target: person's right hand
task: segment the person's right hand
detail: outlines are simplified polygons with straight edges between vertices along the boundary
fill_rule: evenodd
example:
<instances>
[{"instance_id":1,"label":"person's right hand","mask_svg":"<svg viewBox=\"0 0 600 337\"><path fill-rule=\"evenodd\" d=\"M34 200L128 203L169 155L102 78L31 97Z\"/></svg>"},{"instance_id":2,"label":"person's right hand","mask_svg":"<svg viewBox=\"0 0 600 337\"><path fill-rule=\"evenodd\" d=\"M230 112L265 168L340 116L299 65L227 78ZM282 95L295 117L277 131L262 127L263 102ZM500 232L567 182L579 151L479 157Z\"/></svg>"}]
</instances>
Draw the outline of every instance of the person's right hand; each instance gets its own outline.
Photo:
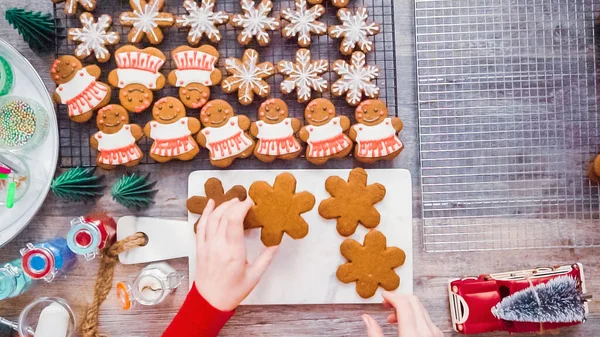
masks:
<instances>
[{"instance_id":1,"label":"person's right hand","mask_svg":"<svg viewBox=\"0 0 600 337\"><path fill-rule=\"evenodd\" d=\"M387 319L388 323L397 323L398 327L398 337L443 337L442 332L432 322L427 312L417 297L413 295L397 295L386 292L383 292L383 306L389 309L394 309L393 313L389 315ZM368 337L382 337L384 336L380 326L370 315L364 314L362 317L367 328Z\"/></svg>"}]
</instances>

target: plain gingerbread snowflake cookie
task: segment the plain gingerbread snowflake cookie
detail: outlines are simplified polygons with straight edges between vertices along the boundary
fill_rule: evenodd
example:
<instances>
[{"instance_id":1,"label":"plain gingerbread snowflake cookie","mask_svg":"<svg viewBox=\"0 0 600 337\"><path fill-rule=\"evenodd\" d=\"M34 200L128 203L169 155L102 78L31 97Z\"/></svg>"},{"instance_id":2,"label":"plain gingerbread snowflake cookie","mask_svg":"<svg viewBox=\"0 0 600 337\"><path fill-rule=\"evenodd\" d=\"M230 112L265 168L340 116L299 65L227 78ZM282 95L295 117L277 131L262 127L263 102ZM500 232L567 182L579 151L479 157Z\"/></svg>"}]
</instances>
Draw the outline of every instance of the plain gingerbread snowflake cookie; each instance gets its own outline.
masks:
<instances>
[{"instance_id":1,"label":"plain gingerbread snowflake cookie","mask_svg":"<svg viewBox=\"0 0 600 337\"><path fill-rule=\"evenodd\" d=\"M243 45L248 45L254 37L260 46L267 46L270 42L270 37L267 31L271 31L279 29L280 25L276 19L268 16L274 6L271 0L262 0L255 8L253 0L241 0L241 5L243 13L232 16L231 23L234 27L243 29L238 36L238 42Z\"/></svg>"},{"instance_id":2,"label":"plain gingerbread snowflake cookie","mask_svg":"<svg viewBox=\"0 0 600 337\"><path fill-rule=\"evenodd\" d=\"M120 39L119 34L113 31L108 31L112 22L110 15L101 15L95 23L94 18L92 14L86 12L81 14L80 19L83 28L71 28L68 32L68 37L70 41L80 42L75 49L75 56L80 59L84 59L94 52L97 61L102 63L107 62L110 58L110 53L105 45L114 45L118 43Z\"/></svg>"},{"instance_id":3,"label":"plain gingerbread snowflake cookie","mask_svg":"<svg viewBox=\"0 0 600 337\"><path fill-rule=\"evenodd\" d=\"M283 19L290 23L281 29L283 37L288 38L297 37L298 43L301 47L308 47L311 43L311 35L324 35L327 31L327 26L318 20L325 12L325 8L321 5L316 5L310 8L308 8L306 0L296 0L295 5L296 9L288 8L283 10L281 14Z\"/></svg>"},{"instance_id":4,"label":"plain gingerbread snowflake cookie","mask_svg":"<svg viewBox=\"0 0 600 337\"><path fill-rule=\"evenodd\" d=\"M332 86L331 90L333 95L338 97L346 94L346 100L350 105L355 106L361 102L363 94L370 98L378 98L380 91L376 84L370 82L379 76L379 70L376 66L366 65L366 55L358 51L353 53L349 64L344 60L337 60L333 66L333 71L337 73L340 77Z\"/></svg>"},{"instance_id":5,"label":"plain gingerbread snowflake cookie","mask_svg":"<svg viewBox=\"0 0 600 337\"><path fill-rule=\"evenodd\" d=\"M259 53L252 49L247 49L244 53L242 60L234 58L228 58L225 63L226 70L232 75L223 80L221 85L223 90L228 94L238 90L238 101L243 105L248 105L252 103L256 94L262 97L267 97L270 92L270 85L264 80L274 74L274 67L272 63L268 62L258 63Z\"/></svg>"},{"instance_id":6,"label":"plain gingerbread snowflake cookie","mask_svg":"<svg viewBox=\"0 0 600 337\"><path fill-rule=\"evenodd\" d=\"M130 0L129 3L133 10L132 12L123 12L120 16L120 21L123 26L132 27L128 35L129 42L134 43L139 43L145 35L151 44L160 44L164 37L161 27L170 27L175 23L175 19L171 13L161 12L166 0Z\"/></svg>"},{"instance_id":7,"label":"plain gingerbread snowflake cookie","mask_svg":"<svg viewBox=\"0 0 600 337\"><path fill-rule=\"evenodd\" d=\"M296 54L296 62L286 61L280 61L277 66L279 72L285 76L285 80L281 82L281 89L283 93L288 94L296 90L297 94L298 102L303 103L309 101L312 97L312 89L321 93L327 89L327 81L320 76L328 70L328 64L327 60L312 60L310 50L306 49L299 49Z\"/></svg>"},{"instance_id":8,"label":"plain gingerbread snowflake cookie","mask_svg":"<svg viewBox=\"0 0 600 337\"><path fill-rule=\"evenodd\" d=\"M187 39L191 45L197 45L202 37L204 35L214 43L219 42L222 37L217 25L222 25L228 22L229 18L228 14L222 11L214 12L215 0L201 0L201 4L199 7L195 0L187 0L182 3L188 14L176 18L176 26L182 28L189 28L188 38Z\"/></svg>"},{"instance_id":9,"label":"plain gingerbread snowflake cookie","mask_svg":"<svg viewBox=\"0 0 600 337\"><path fill-rule=\"evenodd\" d=\"M380 26L376 23L367 23L368 13L367 8L358 8L354 14L348 9L342 8L338 11L337 15L342 24L329 27L328 33L330 37L334 38L343 39L339 50L345 55L350 55L355 49L357 47L365 53L367 53L373 50L373 43L369 38L369 36L374 36L380 32Z\"/></svg>"}]
</instances>

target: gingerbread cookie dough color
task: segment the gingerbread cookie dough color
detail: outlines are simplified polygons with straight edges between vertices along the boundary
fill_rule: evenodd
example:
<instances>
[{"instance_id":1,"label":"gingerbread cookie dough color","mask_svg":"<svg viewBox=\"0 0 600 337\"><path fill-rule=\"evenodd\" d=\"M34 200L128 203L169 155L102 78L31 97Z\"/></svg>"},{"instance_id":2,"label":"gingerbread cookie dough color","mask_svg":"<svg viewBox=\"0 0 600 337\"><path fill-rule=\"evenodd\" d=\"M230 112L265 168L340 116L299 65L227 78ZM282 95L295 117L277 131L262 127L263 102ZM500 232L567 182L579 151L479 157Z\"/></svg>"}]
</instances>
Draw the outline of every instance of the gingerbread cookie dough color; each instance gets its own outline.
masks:
<instances>
[{"instance_id":1,"label":"gingerbread cookie dough color","mask_svg":"<svg viewBox=\"0 0 600 337\"><path fill-rule=\"evenodd\" d=\"M376 23L367 23L368 15L368 10L365 8L358 8L355 13L352 13L350 9L342 8L338 10L337 15L342 24L328 27L328 33L331 38L342 39L340 50L343 55L350 55L358 47L362 52L367 53L373 51L373 41L370 40L369 36L374 36L380 32L380 26Z\"/></svg>"},{"instance_id":2,"label":"gingerbread cookie dough color","mask_svg":"<svg viewBox=\"0 0 600 337\"><path fill-rule=\"evenodd\" d=\"M398 117L388 117L389 112L384 102L380 100L367 100L360 104L355 111L355 116L358 123L353 125L350 130L350 138L357 143L354 153L355 158L359 161L367 163L373 163L379 160L391 160L398 156L404 147L397 135L403 128L403 123Z\"/></svg>"},{"instance_id":3,"label":"gingerbread cookie dough color","mask_svg":"<svg viewBox=\"0 0 600 337\"><path fill-rule=\"evenodd\" d=\"M130 0L129 3L133 10L132 12L123 12L120 16L120 21L123 26L131 27L128 37L129 42L134 43L139 43L145 35L151 44L160 44L164 37L161 27L170 27L175 23L175 19L171 13L164 12L160 12L164 6L166 0Z\"/></svg>"},{"instance_id":4,"label":"gingerbread cookie dough color","mask_svg":"<svg viewBox=\"0 0 600 337\"><path fill-rule=\"evenodd\" d=\"M233 27L242 29L238 36L238 42L242 45L247 45L255 38L260 46L267 46L270 42L270 37L267 31L271 31L279 29L280 25L276 19L268 16L274 6L271 0L263 0L254 7L254 0L241 0L242 14L233 15L231 19L231 23Z\"/></svg>"},{"instance_id":5,"label":"gingerbread cookie dough color","mask_svg":"<svg viewBox=\"0 0 600 337\"><path fill-rule=\"evenodd\" d=\"M199 148L193 137L200 129L200 123L198 119L190 117L186 117L186 111L184 105L177 99L173 97L163 97L154 104L153 111L153 116L154 120L150 121L144 128L144 134L149 138L154 140L150 150L150 156L158 162L165 162L175 159L185 161L193 159L199 152Z\"/></svg>"},{"instance_id":6,"label":"gingerbread cookie dough color","mask_svg":"<svg viewBox=\"0 0 600 337\"><path fill-rule=\"evenodd\" d=\"M302 128L299 133L300 139L307 143L306 157L308 161L314 164L323 164L332 158L339 158L347 156L350 152L352 148L352 140L344 133L350 128L350 120L345 116L335 116L335 107L328 99L319 98L310 102L305 110L304 114L307 125Z\"/></svg>"},{"instance_id":7,"label":"gingerbread cookie dough color","mask_svg":"<svg viewBox=\"0 0 600 337\"><path fill-rule=\"evenodd\" d=\"M246 132L250 127L250 120L244 115L234 115L233 108L226 101L220 100L211 100L202 109L200 114L201 122L204 127L197 135L197 140L199 144L209 150L211 164L218 167L229 167L236 158L246 158L252 154L255 144L253 140Z\"/></svg>"},{"instance_id":8,"label":"gingerbread cookie dough color","mask_svg":"<svg viewBox=\"0 0 600 337\"><path fill-rule=\"evenodd\" d=\"M142 130L140 126L136 124L129 124L129 119L127 111L119 105L111 104L98 111L97 124L99 131L90 138L90 145L95 149L99 151L96 162L97 166L106 170L111 170L120 164L128 167L137 165L143 157L142 151L138 146L136 142L142 137Z\"/></svg>"},{"instance_id":9,"label":"gingerbread cookie dough color","mask_svg":"<svg viewBox=\"0 0 600 337\"><path fill-rule=\"evenodd\" d=\"M288 8L283 10L281 14L283 19L290 23L282 28L282 35L286 38L290 38L297 36L299 46L306 48L311 45L311 35L324 35L327 31L327 26L318 20L325 12L325 8L321 5L316 5L308 8L306 0L296 0L295 5L296 9Z\"/></svg>"},{"instance_id":10,"label":"gingerbread cookie dough color","mask_svg":"<svg viewBox=\"0 0 600 337\"><path fill-rule=\"evenodd\" d=\"M94 18L92 14L88 13L84 13L79 17L83 27L69 29L68 34L69 40L79 42L79 44L75 49L75 56L83 60L94 52L97 61L102 63L107 62L110 58L110 53L106 46L109 45L114 45L118 43L120 39L119 34L113 31L108 31L112 22L112 18L108 15L101 15L95 23Z\"/></svg>"},{"instance_id":11,"label":"gingerbread cookie dough color","mask_svg":"<svg viewBox=\"0 0 600 337\"><path fill-rule=\"evenodd\" d=\"M57 4L60 3L65 2L64 11L67 15L75 15L77 11L78 5L81 5L85 10L89 12L93 11L96 7L96 0L52 0L52 2Z\"/></svg>"},{"instance_id":12,"label":"gingerbread cookie dough color","mask_svg":"<svg viewBox=\"0 0 600 337\"><path fill-rule=\"evenodd\" d=\"M111 88L106 84L96 80L100 77L101 71L97 65L91 65L84 67L80 61L73 56L67 55L63 55L53 62L50 72L52 81L58 85L53 95L53 99L60 104L66 104L68 107L69 118L75 122L85 122L89 120L93 117L93 111L98 109L108 104L111 96Z\"/></svg>"},{"instance_id":13,"label":"gingerbread cookie dough color","mask_svg":"<svg viewBox=\"0 0 600 337\"><path fill-rule=\"evenodd\" d=\"M234 58L228 58L225 63L226 70L232 75L223 80L221 86L224 92L229 93L236 91L238 92L238 102L243 105L248 105L252 103L256 94L262 97L267 97L270 92L270 86L265 80L274 74L274 67L272 63L268 62L258 63L259 56L258 52L252 49L247 49L244 53L242 60Z\"/></svg>"},{"instance_id":14,"label":"gingerbread cookie dough color","mask_svg":"<svg viewBox=\"0 0 600 337\"><path fill-rule=\"evenodd\" d=\"M251 135L258 139L254 152L255 157L264 162L271 162L277 159L289 160L297 158L302 151L302 147L299 141L294 134L300 130L301 123L298 119L289 117L287 104L282 99L269 99L261 104L258 113L259 120L252 123L250 130Z\"/></svg>"}]
</instances>

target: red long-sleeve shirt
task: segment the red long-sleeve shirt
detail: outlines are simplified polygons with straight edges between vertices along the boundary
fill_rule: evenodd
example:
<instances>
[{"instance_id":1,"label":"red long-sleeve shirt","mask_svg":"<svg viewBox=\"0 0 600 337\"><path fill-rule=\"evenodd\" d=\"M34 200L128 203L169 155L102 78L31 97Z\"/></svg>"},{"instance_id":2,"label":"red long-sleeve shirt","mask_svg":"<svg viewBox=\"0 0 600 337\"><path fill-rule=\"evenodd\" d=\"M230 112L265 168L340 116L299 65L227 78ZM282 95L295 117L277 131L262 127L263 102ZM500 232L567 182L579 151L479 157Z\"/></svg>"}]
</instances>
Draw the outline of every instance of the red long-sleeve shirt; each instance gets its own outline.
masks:
<instances>
[{"instance_id":1,"label":"red long-sleeve shirt","mask_svg":"<svg viewBox=\"0 0 600 337\"><path fill-rule=\"evenodd\" d=\"M235 311L224 312L215 308L207 301L201 295L194 284L181 308L167 329L161 337L216 337L224 325L233 315Z\"/></svg>"}]
</instances>

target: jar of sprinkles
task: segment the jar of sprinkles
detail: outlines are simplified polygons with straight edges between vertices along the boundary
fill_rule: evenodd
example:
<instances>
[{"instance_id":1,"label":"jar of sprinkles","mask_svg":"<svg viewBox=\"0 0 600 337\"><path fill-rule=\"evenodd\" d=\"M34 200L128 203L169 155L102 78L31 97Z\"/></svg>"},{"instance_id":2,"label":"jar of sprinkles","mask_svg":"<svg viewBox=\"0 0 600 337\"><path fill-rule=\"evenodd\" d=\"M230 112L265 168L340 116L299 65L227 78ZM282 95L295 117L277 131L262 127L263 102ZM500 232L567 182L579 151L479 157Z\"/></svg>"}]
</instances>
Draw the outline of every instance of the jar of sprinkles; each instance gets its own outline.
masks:
<instances>
[{"instance_id":1,"label":"jar of sprinkles","mask_svg":"<svg viewBox=\"0 0 600 337\"><path fill-rule=\"evenodd\" d=\"M16 150L25 149L34 149L42 143L48 133L48 121L47 112L35 101L28 98L16 96L5 96L0 98L0 149Z\"/></svg>"}]
</instances>

